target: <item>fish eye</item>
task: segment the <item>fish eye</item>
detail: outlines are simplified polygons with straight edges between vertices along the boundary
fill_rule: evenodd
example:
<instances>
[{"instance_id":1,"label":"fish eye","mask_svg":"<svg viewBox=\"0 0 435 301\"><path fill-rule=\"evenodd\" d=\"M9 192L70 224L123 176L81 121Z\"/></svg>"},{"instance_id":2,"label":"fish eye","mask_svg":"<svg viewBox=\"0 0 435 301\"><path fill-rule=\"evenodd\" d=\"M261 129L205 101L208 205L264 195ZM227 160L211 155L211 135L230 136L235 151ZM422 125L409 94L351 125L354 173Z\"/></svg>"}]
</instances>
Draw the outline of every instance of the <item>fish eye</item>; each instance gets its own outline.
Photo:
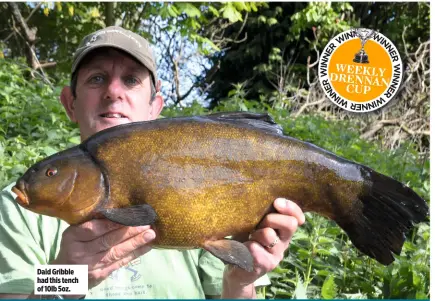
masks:
<instances>
[{"instance_id":1,"label":"fish eye","mask_svg":"<svg viewBox=\"0 0 435 301\"><path fill-rule=\"evenodd\" d=\"M55 168L48 168L46 172L46 176L49 177L55 176L57 173L57 169Z\"/></svg>"}]
</instances>

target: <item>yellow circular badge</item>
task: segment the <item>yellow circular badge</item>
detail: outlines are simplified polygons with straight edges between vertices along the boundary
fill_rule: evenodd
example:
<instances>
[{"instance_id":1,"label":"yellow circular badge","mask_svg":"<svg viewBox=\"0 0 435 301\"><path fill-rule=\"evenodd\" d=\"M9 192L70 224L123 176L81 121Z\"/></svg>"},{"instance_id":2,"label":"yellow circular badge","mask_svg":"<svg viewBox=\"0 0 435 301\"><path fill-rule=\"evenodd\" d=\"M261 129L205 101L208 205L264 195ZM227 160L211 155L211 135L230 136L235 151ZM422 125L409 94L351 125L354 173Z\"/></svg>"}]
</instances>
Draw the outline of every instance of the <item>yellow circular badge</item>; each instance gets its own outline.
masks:
<instances>
[{"instance_id":1,"label":"yellow circular badge","mask_svg":"<svg viewBox=\"0 0 435 301\"><path fill-rule=\"evenodd\" d=\"M397 92L402 78L402 63L399 53L391 41L381 34L372 30L361 28L343 32L332 39L325 48L320 58L319 69L319 77L321 85L328 98L342 108L354 112L369 112L381 108L391 100Z\"/></svg>"}]
</instances>

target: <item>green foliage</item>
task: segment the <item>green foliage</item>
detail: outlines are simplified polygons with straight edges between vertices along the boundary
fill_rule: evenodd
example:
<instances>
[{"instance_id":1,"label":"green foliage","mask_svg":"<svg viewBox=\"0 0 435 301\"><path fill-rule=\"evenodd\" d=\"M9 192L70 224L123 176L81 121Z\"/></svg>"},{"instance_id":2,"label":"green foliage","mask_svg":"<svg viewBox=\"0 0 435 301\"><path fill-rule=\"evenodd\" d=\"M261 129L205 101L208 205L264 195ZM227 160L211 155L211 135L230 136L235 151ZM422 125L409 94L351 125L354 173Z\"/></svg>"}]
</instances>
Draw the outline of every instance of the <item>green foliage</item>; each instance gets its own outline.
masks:
<instances>
[{"instance_id":1,"label":"green foliage","mask_svg":"<svg viewBox=\"0 0 435 301\"><path fill-rule=\"evenodd\" d=\"M232 22L242 21L242 16L240 12L235 9L235 7L232 2L227 2L222 9L223 15L224 17L228 19Z\"/></svg>"},{"instance_id":2,"label":"green foliage","mask_svg":"<svg viewBox=\"0 0 435 301\"><path fill-rule=\"evenodd\" d=\"M245 27L240 29L240 23L233 24L228 32L241 31L241 35L246 34L247 41L233 46L220 61L220 72L213 80L214 84L210 94L213 99L212 105L216 105L219 100L227 96L232 84L245 82L249 90L248 97L258 99L260 94L270 98L270 94L277 90L273 83L284 80L278 77L290 71L281 69L282 66L288 66L298 79L305 80L306 76L306 65L308 56L315 56L315 48L319 49L328 42L332 34L349 28L350 21L340 21L341 14L352 12L352 6L346 3L304 2L297 3L291 2L269 2L256 12L249 15ZM234 68L236 64L238 68Z\"/></svg>"},{"instance_id":3,"label":"green foliage","mask_svg":"<svg viewBox=\"0 0 435 301\"><path fill-rule=\"evenodd\" d=\"M37 42L36 46L39 59L43 62L54 61L57 63L57 68L45 70L52 75L54 71L67 73L70 69L70 60L83 35L104 27L104 23L102 19L104 15L104 8L102 4L98 4L94 2L76 2L72 3L60 2L47 2L42 4L41 8L36 11L28 21L28 27L37 29ZM23 39L12 39L8 40L8 46L11 58L24 55L25 45ZM0 39L4 39L10 32L10 14L8 9L0 10L0 19L5 23L1 27L5 29L0 35ZM32 11L33 7L25 3L20 3L20 10L24 18Z\"/></svg>"},{"instance_id":4,"label":"green foliage","mask_svg":"<svg viewBox=\"0 0 435 301\"><path fill-rule=\"evenodd\" d=\"M353 10L352 6L350 4L343 2L330 3L324 2L310 2L307 7L291 16L293 23L291 30L290 40L294 41L299 40L301 33L310 28L315 28L319 37L318 45L322 47L325 46L334 35L345 30L349 29L350 25L347 21L341 21L340 16Z\"/></svg>"},{"instance_id":5,"label":"green foliage","mask_svg":"<svg viewBox=\"0 0 435 301\"><path fill-rule=\"evenodd\" d=\"M322 286L321 293L321 297L324 299L334 299L337 293L337 289L334 281L334 277L335 276L331 275L327 277Z\"/></svg>"},{"instance_id":6,"label":"green foliage","mask_svg":"<svg viewBox=\"0 0 435 301\"><path fill-rule=\"evenodd\" d=\"M59 101L60 87L52 88L37 79L30 81L24 80L24 73L28 70L23 61L20 66L7 60L0 60L0 167L0 187L4 187L19 176L31 165L37 161L79 142L79 132L76 126L69 121Z\"/></svg>"},{"instance_id":7,"label":"green foliage","mask_svg":"<svg viewBox=\"0 0 435 301\"><path fill-rule=\"evenodd\" d=\"M286 298L288 291L297 290L297 285L282 286L296 277L298 269L302 274L309 298L428 298L429 282L429 224L420 224L408 235L408 239L403 248L401 256L396 256L396 262L389 267L385 267L366 256L362 256L353 246L343 231L332 222L320 216L306 213L307 221L298 231L293 238L290 249L279 270L275 271L273 281L274 286L281 289L268 292L268 297ZM394 151L383 150L376 144L360 139L355 126L350 122L341 122L328 121L321 117L311 116L303 116L291 120L285 111L269 111L284 128L286 134L317 145L348 159L368 166L407 184L427 200L429 200L429 160L421 161L410 143Z\"/></svg>"},{"instance_id":8,"label":"green foliage","mask_svg":"<svg viewBox=\"0 0 435 301\"><path fill-rule=\"evenodd\" d=\"M212 3L204 2L176 2L117 2L113 4L113 16L116 25L120 25L137 33L147 38L153 43L157 42L156 37L152 35L155 30L180 33L182 37L187 37L189 41L196 44L200 53L206 55L221 50L206 36L198 34L204 26L208 24L215 18L227 19L231 22L237 22L242 20L242 13L256 11L263 3L251 2L216 2ZM37 33L36 52L41 62L56 62L56 68L45 70L53 78L62 78L69 74L71 63L71 59L79 43L84 36L107 26L106 10L108 9L106 2L43 2L39 9L35 10L27 22L29 28L35 28ZM26 42L20 38L11 38L12 26L13 22L7 4L0 4L0 28L5 28L0 33L0 41L4 41L0 46L0 54L7 53L7 57L12 58L25 56ZM34 3L19 3L20 11L24 18L28 17L36 5Z\"/></svg>"},{"instance_id":9,"label":"green foliage","mask_svg":"<svg viewBox=\"0 0 435 301\"><path fill-rule=\"evenodd\" d=\"M430 27L430 9L429 2L391 2L368 2L352 3L354 13L353 17L364 27L376 29L388 37L396 46L402 56L406 45L409 52L416 51L422 42L426 41L429 37ZM406 41L404 45L403 37Z\"/></svg>"}]
</instances>

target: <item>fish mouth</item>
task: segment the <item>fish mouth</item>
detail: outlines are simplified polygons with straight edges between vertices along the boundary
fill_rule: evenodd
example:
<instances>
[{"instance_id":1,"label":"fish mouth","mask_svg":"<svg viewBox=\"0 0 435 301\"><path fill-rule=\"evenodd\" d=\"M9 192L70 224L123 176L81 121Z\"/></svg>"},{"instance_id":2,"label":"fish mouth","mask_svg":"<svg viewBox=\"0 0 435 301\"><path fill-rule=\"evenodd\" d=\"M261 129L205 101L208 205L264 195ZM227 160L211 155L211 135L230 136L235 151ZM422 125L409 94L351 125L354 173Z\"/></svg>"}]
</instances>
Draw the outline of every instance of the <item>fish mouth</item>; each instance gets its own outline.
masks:
<instances>
[{"instance_id":1,"label":"fish mouth","mask_svg":"<svg viewBox=\"0 0 435 301\"><path fill-rule=\"evenodd\" d=\"M19 181L12 189L12 193L13 192L17 195L16 202L20 205L24 207L26 207L29 205L29 201L27 196L25 192L25 184L23 181Z\"/></svg>"}]
</instances>

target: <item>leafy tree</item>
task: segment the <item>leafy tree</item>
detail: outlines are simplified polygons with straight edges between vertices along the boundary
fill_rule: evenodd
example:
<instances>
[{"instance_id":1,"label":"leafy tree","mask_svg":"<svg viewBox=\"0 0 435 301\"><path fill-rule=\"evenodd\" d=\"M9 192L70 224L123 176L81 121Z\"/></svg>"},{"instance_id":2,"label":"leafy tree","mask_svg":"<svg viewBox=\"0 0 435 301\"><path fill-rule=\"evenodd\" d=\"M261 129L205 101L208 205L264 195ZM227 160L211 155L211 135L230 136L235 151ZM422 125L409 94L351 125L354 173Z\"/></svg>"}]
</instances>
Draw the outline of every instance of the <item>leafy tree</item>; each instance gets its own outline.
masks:
<instances>
[{"instance_id":1,"label":"leafy tree","mask_svg":"<svg viewBox=\"0 0 435 301\"><path fill-rule=\"evenodd\" d=\"M305 77L307 60L308 56L316 56L314 46L318 49L327 43L331 35L349 28L349 22L340 20L342 16L349 12L353 8L347 3L337 3L271 2L249 16L246 25L242 31L242 35L246 34L246 41L233 47L222 55L215 58L215 63L219 64L220 70L214 79L214 84L209 96L212 100L212 105L215 105L217 101L227 96L232 87L232 83L240 83L247 82L248 97L258 99L260 94L267 95L276 90L282 78L273 78L269 76L271 71L276 69L274 62L284 63L295 78L296 83ZM241 24L237 23L226 29L229 36L235 31L239 30ZM238 66L237 70L233 66Z\"/></svg>"},{"instance_id":2,"label":"leafy tree","mask_svg":"<svg viewBox=\"0 0 435 301\"><path fill-rule=\"evenodd\" d=\"M364 2L352 3L340 2L332 3L316 2L306 3L302 2L294 3L271 2L250 14L241 34L247 37L245 42L237 45L215 57L214 63L219 65L219 71L213 79L214 83L213 88L208 92L213 106L217 101L228 96L233 84L247 82L248 97L258 100L260 94L270 95L278 89L280 80L285 80L282 75L276 79L271 79L271 71L277 72L275 63L284 64L295 79L287 82L297 88L302 87L308 88L308 83L306 79L307 69L307 63L311 58L311 63L317 59L320 51L333 36L352 27L364 27L371 28L386 34L398 48L403 58L405 53L405 47L410 52L417 50L418 46L429 38L429 6L426 2L412 3ZM240 29L240 23L235 23L227 28L225 33L228 37Z\"/></svg>"},{"instance_id":3,"label":"leafy tree","mask_svg":"<svg viewBox=\"0 0 435 301\"><path fill-rule=\"evenodd\" d=\"M162 3L156 2L51 2L34 5L27 3L1 3L0 8L0 27L5 29L0 32L0 47L7 58L25 57L34 77L37 69L47 82L68 76L70 69L72 56L82 37L92 32L110 25L118 25L131 30L145 37L154 44L160 58L159 72L162 78L171 87L163 91L175 103L180 103L194 90L203 85L202 77L208 66L202 65L212 53L232 43L231 39L220 40L219 34L223 27L242 20L242 14L247 11L256 10L262 3L247 3L167 2ZM194 56L199 57L196 67L200 72L190 72L189 60ZM197 34L201 29L210 33L209 37ZM181 91L184 87L186 78L190 79L190 86ZM183 53L185 48L190 48L191 52Z\"/></svg>"}]
</instances>

